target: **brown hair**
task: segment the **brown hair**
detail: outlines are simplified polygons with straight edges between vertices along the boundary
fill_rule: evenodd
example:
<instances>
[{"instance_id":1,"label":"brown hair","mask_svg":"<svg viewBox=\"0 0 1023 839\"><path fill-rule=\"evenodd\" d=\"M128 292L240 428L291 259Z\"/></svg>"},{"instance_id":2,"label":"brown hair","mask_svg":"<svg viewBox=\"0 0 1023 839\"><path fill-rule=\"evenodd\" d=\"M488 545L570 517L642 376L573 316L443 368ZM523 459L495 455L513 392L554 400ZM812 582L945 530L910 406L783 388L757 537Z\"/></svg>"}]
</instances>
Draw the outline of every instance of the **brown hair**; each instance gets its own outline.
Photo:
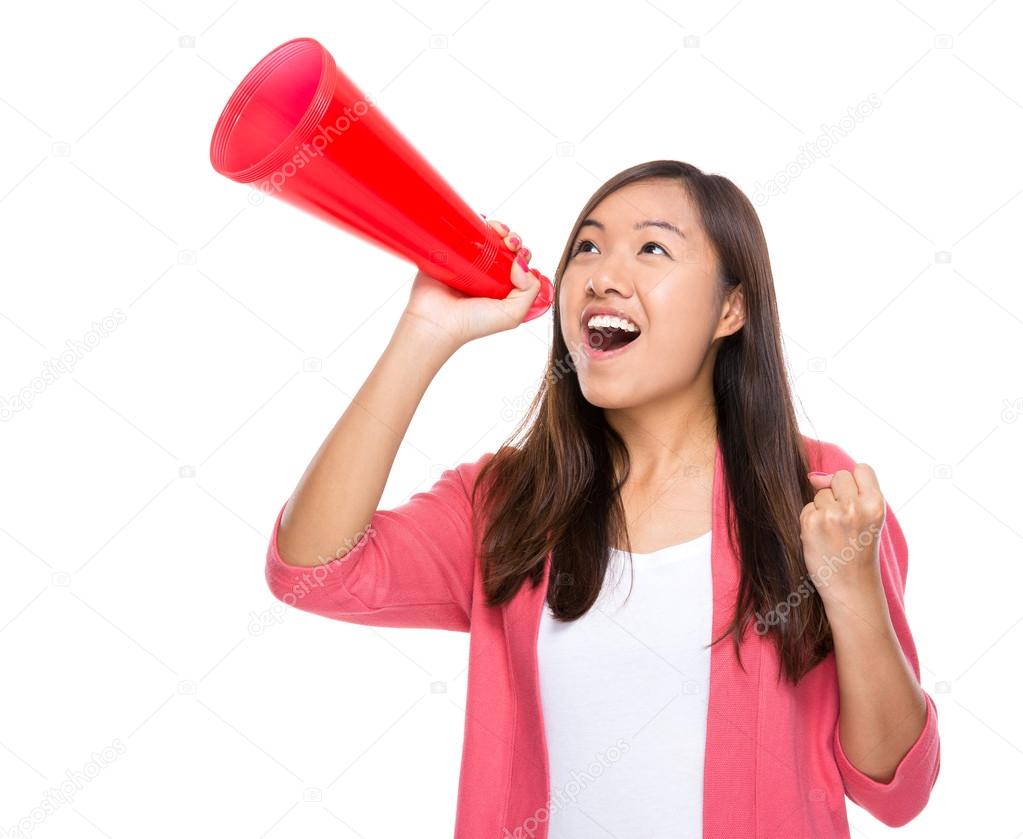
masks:
<instances>
[{"instance_id":1,"label":"brown hair","mask_svg":"<svg viewBox=\"0 0 1023 839\"><path fill-rule=\"evenodd\" d=\"M487 605L496 606L509 600L528 577L534 587L541 582L548 551L553 551L547 601L556 619L570 621L585 613L599 596L610 559L608 545L629 544L620 492L630 465L624 440L607 424L602 410L585 400L561 328L557 293L582 221L605 197L628 184L657 177L677 180L686 189L718 258L720 298L741 283L746 319L741 329L721 340L713 374L713 393L728 503L733 507L738 533L729 528L729 536L741 567L735 614L727 630L712 643L731 635L741 667L739 644L747 625L760 610L769 613L798 589L806 575L800 535L800 511L813 498L803 439L797 427L781 344L779 320L767 245L756 211L746 196L730 180L679 161L659 160L633 166L612 177L593 194L578 216L555 273L552 347L543 383L512 436L482 467L473 487L473 496L486 483L483 506L472 505L487 522L479 548ZM766 630L777 645L783 672L794 684L834 647L820 594L810 585L810 597ZM520 446L510 442L524 432Z\"/></svg>"}]
</instances>

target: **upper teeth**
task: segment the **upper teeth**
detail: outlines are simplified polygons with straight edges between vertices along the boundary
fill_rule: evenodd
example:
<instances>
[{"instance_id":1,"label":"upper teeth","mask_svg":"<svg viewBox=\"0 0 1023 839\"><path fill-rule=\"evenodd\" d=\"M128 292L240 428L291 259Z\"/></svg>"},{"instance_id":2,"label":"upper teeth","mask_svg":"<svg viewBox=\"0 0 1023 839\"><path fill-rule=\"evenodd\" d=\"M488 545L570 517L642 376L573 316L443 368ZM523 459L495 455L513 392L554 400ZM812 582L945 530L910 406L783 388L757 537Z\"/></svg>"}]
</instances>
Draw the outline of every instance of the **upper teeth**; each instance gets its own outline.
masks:
<instances>
[{"instance_id":1,"label":"upper teeth","mask_svg":"<svg viewBox=\"0 0 1023 839\"><path fill-rule=\"evenodd\" d=\"M630 332L638 332L639 330L637 326L629 320L621 317L606 315L595 315L587 321L588 328L597 328L608 327L621 329Z\"/></svg>"}]
</instances>

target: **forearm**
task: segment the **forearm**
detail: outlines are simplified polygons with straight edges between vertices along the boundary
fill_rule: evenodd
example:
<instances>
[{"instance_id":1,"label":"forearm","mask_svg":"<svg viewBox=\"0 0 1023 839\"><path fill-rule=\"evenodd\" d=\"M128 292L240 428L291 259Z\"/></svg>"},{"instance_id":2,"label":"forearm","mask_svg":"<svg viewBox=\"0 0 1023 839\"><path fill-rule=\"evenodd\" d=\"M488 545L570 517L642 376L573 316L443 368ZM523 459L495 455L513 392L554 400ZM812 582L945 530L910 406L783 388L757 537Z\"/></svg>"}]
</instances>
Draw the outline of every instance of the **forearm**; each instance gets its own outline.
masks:
<instances>
[{"instance_id":1,"label":"forearm","mask_svg":"<svg viewBox=\"0 0 1023 839\"><path fill-rule=\"evenodd\" d=\"M927 706L923 692L903 651L891 622L882 584L879 578L875 587L855 595L842 594L842 599L824 600L834 639L840 698L839 732L843 749L849 759L860 771L881 783L891 780L900 761L918 738L926 722Z\"/></svg>"},{"instance_id":2,"label":"forearm","mask_svg":"<svg viewBox=\"0 0 1023 839\"><path fill-rule=\"evenodd\" d=\"M415 412L431 380L457 348L441 341L411 318L403 315L388 345L355 397L319 448L303 474L283 513L277 543L282 559L291 565L312 566L344 555L359 541L379 503L397 452Z\"/></svg>"}]
</instances>

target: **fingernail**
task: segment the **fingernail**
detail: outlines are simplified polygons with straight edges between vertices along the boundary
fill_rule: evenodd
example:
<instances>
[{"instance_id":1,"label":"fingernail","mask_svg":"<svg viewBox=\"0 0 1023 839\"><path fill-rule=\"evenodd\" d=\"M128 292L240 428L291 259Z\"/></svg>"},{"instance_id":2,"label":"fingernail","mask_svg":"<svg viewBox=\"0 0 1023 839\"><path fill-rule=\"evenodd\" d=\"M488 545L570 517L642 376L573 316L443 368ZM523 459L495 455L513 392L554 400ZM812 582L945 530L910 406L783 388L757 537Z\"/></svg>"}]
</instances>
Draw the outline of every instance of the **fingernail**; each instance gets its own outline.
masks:
<instances>
[{"instance_id":1,"label":"fingernail","mask_svg":"<svg viewBox=\"0 0 1023 839\"><path fill-rule=\"evenodd\" d=\"M833 473L818 471L813 471L808 473L811 476L827 476Z\"/></svg>"},{"instance_id":2,"label":"fingernail","mask_svg":"<svg viewBox=\"0 0 1023 839\"><path fill-rule=\"evenodd\" d=\"M524 259L521 250L516 254L515 260L524 273L529 271L528 266Z\"/></svg>"},{"instance_id":3,"label":"fingernail","mask_svg":"<svg viewBox=\"0 0 1023 839\"><path fill-rule=\"evenodd\" d=\"M521 247L522 241L520 237L516 235L509 236L509 244L512 249L517 250Z\"/></svg>"},{"instance_id":4,"label":"fingernail","mask_svg":"<svg viewBox=\"0 0 1023 839\"><path fill-rule=\"evenodd\" d=\"M527 248L523 248L519 251L526 263L531 257L531 251Z\"/></svg>"}]
</instances>

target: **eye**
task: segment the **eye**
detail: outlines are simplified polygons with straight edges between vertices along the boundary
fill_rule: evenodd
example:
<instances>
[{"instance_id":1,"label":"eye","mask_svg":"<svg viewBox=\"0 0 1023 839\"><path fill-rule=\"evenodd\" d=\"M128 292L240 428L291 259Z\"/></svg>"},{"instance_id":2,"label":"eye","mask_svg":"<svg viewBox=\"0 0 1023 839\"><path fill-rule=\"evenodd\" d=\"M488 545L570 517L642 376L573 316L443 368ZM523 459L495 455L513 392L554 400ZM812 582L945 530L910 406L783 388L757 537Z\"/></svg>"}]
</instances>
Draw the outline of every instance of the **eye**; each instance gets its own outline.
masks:
<instances>
[{"instance_id":1,"label":"eye","mask_svg":"<svg viewBox=\"0 0 1023 839\"><path fill-rule=\"evenodd\" d=\"M591 252L583 249L588 245L593 246L594 243L590 240L581 240L575 247L571 254L573 257L581 253ZM666 255L671 256L663 246L656 242L650 241L643 245L642 252L644 252L647 247L652 246L658 248Z\"/></svg>"},{"instance_id":2,"label":"eye","mask_svg":"<svg viewBox=\"0 0 1023 839\"><path fill-rule=\"evenodd\" d=\"M652 241L647 243L642 247L645 248L651 245L655 247L659 248L668 256L666 249L658 243Z\"/></svg>"}]
</instances>

